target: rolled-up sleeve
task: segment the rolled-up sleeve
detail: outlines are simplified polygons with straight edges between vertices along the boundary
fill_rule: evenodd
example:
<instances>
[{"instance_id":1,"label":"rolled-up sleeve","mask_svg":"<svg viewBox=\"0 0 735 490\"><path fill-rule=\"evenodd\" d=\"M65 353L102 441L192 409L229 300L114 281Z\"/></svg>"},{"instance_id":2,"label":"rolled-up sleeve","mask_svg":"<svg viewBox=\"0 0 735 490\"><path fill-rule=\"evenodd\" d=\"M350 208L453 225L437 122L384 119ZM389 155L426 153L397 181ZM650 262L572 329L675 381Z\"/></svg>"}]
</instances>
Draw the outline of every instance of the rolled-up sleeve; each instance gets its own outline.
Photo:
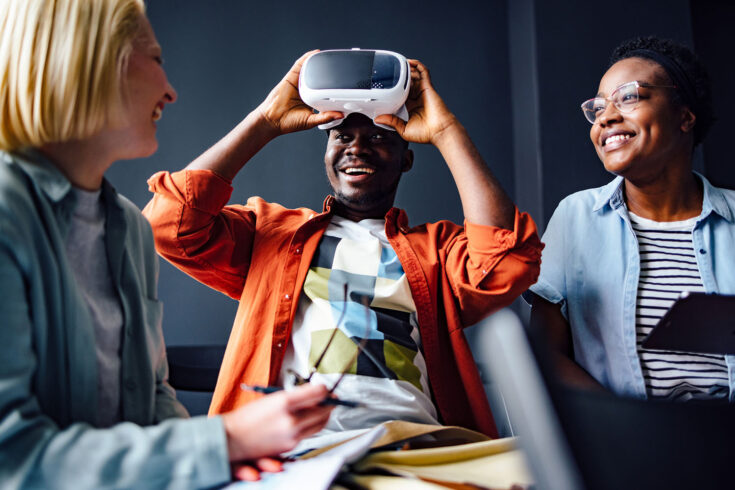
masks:
<instances>
[{"instance_id":1,"label":"rolled-up sleeve","mask_svg":"<svg viewBox=\"0 0 735 490\"><path fill-rule=\"evenodd\" d=\"M465 222L464 231L456 237L448 251L446 262L447 275L460 306L464 325L472 325L494 311L508 305L536 281L539 275L541 260L541 252L544 246L539 238L534 220L526 213L521 213L516 209L513 230Z\"/></svg>"},{"instance_id":2,"label":"rolled-up sleeve","mask_svg":"<svg viewBox=\"0 0 735 490\"><path fill-rule=\"evenodd\" d=\"M164 258L186 273L203 283L235 299L239 299L244 285L250 261L255 223L255 215L245 206L226 206L233 190L229 182L208 170L184 170L175 173L158 172L148 180L149 188L155 195L142 212L152 225L157 252Z\"/></svg>"}]
</instances>

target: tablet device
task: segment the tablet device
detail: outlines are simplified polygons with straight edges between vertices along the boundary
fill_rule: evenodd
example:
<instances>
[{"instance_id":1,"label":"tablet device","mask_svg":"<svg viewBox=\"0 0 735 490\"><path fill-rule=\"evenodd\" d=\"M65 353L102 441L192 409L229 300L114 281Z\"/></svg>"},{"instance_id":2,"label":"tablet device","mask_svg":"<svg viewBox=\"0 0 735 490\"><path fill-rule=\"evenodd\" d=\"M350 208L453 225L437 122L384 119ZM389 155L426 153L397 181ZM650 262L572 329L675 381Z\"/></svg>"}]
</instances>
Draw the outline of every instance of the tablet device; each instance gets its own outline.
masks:
<instances>
[{"instance_id":1,"label":"tablet device","mask_svg":"<svg viewBox=\"0 0 735 490\"><path fill-rule=\"evenodd\" d=\"M735 296L703 293L683 293L665 314L643 342L642 347L646 349L668 350L717 354L735 354Z\"/></svg>"},{"instance_id":2,"label":"tablet device","mask_svg":"<svg viewBox=\"0 0 735 490\"><path fill-rule=\"evenodd\" d=\"M546 336L529 330L517 315L506 309L492 315L473 328L479 329L476 355L486 368L489 380L498 386L519 444L526 456L537 490L611 490L630 489L661 490L687 490L705 488L733 488L732 457L727 449L735 438L735 405L728 403L704 404L700 402L677 403L618 397L611 393L581 390L559 384Z\"/></svg>"}]
</instances>

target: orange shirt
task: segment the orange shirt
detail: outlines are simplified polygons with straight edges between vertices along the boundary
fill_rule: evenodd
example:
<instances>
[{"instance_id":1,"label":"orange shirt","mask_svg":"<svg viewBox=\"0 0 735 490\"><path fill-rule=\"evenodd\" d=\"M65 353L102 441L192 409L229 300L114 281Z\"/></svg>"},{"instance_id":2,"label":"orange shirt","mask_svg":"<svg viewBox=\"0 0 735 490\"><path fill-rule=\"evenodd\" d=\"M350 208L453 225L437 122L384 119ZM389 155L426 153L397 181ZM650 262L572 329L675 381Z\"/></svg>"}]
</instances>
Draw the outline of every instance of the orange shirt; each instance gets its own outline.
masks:
<instances>
[{"instance_id":1,"label":"orange shirt","mask_svg":"<svg viewBox=\"0 0 735 490\"><path fill-rule=\"evenodd\" d=\"M321 213L304 208L288 209L257 197L250 198L246 205L225 206L232 192L231 184L210 171L185 171L175 173L159 172L149 179L150 190L156 194L143 212L152 224L158 253L197 280L240 301L211 405L210 415L230 411L257 396L239 389L240 382L252 385L271 385L277 381L303 284L313 256L331 217L333 196L327 197ZM386 215L386 234L405 271L417 309L417 316L433 398L442 422L482 431L491 436L497 435L483 386L462 329L476 323L492 312L509 304L538 279L542 247L534 223L528 214L516 211L514 230L466 223L464 227L445 221L409 227L405 211L393 208Z\"/></svg>"}]
</instances>

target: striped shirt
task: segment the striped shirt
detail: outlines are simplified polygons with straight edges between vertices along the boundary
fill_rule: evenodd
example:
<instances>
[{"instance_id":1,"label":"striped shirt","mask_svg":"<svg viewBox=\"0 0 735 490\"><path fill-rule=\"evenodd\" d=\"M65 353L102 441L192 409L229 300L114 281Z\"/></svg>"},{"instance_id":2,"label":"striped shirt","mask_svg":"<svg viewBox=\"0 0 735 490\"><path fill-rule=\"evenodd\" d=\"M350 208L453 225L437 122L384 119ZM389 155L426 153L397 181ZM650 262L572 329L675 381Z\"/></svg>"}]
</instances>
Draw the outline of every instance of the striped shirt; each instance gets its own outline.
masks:
<instances>
[{"instance_id":1,"label":"striped shirt","mask_svg":"<svg viewBox=\"0 0 735 490\"><path fill-rule=\"evenodd\" d=\"M680 401L699 399L723 398L729 395L727 367L723 355L716 355L643 349L640 345L660 319L682 292L705 292L693 249L692 232L697 218L673 222L658 222L643 218L629 212L632 226L638 240L641 267L636 308L636 335L637 347L648 395L652 398L664 398Z\"/></svg>"}]
</instances>

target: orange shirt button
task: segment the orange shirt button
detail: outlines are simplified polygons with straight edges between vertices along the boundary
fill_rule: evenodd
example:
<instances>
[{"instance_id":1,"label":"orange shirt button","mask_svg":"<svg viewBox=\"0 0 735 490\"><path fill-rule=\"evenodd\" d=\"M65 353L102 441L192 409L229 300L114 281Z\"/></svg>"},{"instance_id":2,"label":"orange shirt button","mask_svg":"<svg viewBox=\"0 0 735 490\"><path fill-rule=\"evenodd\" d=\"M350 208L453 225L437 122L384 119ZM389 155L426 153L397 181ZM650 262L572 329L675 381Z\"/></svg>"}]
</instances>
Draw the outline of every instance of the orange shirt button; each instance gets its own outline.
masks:
<instances>
[{"instance_id":1,"label":"orange shirt button","mask_svg":"<svg viewBox=\"0 0 735 490\"><path fill-rule=\"evenodd\" d=\"M290 294L285 294L284 297L286 300L290 300L291 298Z\"/></svg>"}]
</instances>

